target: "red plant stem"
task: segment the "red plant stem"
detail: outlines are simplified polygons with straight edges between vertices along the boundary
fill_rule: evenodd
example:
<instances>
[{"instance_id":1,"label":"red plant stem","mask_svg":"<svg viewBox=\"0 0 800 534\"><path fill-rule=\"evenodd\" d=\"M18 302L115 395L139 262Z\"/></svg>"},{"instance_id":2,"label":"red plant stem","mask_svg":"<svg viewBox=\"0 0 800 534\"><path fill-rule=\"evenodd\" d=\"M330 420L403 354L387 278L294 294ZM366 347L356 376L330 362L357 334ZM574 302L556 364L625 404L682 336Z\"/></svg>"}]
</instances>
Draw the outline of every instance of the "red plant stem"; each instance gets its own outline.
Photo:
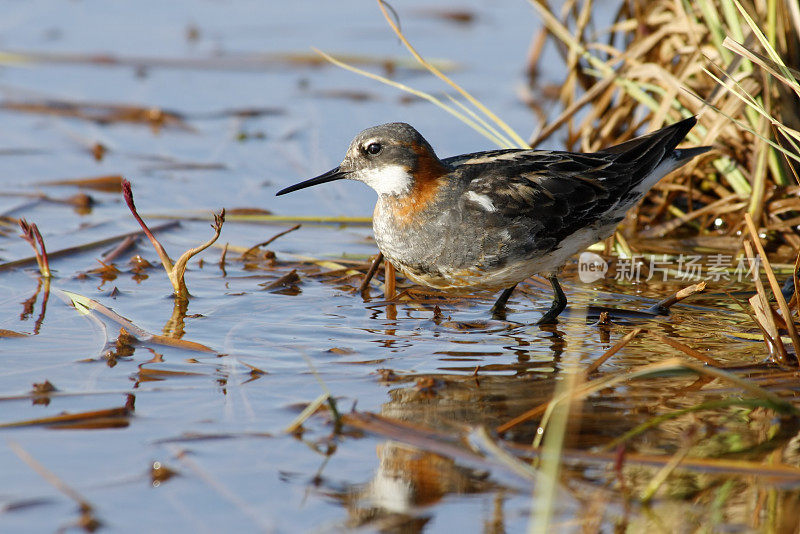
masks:
<instances>
[{"instance_id":1,"label":"red plant stem","mask_svg":"<svg viewBox=\"0 0 800 534\"><path fill-rule=\"evenodd\" d=\"M33 248L36 261L42 276L49 277L49 270L46 271L42 256L37 245L37 240L35 236L34 229L35 225L32 225L24 219L19 219L18 223L23 233L21 236ZM39 239L41 243L41 237L39 234Z\"/></svg>"},{"instance_id":2,"label":"red plant stem","mask_svg":"<svg viewBox=\"0 0 800 534\"><path fill-rule=\"evenodd\" d=\"M161 260L169 275L172 270L173 265L169 257L164 248L152 233L146 224L139 215L135 206L130 183L126 178L122 178L121 185L125 201L133 215L142 228L144 233L150 240Z\"/></svg>"},{"instance_id":3,"label":"red plant stem","mask_svg":"<svg viewBox=\"0 0 800 534\"><path fill-rule=\"evenodd\" d=\"M41 262L42 272L43 276L47 277L51 276L49 265L49 260L48 255L46 251L44 242L41 234L37 226L34 222L31 227L32 227L33 233L41 249Z\"/></svg>"}]
</instances>

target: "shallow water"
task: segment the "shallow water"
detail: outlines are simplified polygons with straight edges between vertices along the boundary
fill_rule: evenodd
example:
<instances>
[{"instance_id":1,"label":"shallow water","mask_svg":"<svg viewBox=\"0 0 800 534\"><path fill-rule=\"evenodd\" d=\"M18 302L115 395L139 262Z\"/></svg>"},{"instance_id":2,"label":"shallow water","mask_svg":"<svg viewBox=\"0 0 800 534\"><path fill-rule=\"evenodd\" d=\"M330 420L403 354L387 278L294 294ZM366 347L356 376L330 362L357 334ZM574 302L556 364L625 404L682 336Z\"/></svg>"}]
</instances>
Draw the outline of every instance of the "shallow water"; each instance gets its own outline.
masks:
<instances>
[{"instance_id":1,"label":"shallow water","mask_svg":"<svg viewBox=\"0 0 800 534\"><path fill-rule=\"evenodd\" d=\"M763 344L736 338L733 333L754 330L749 318L734 307L720 284L674 308L670 317L622 318L606 328L585 317L587 305L642 310L687 284L681 281L631 284L609 279L583 285L571 270L564 277L571 308L557 329L532 326L551 297L545 285L532 283L513 297L507 321L488 318L492 296L386 304L376 287L367 301L351 290L360 280L318 275L325 269L296 261L294 254L335 261L345 257L364 263L376 251L368 225L306 225L271 244L278 261L241 261L232 248L222 271L219 246L190 261L187 279L192 298L183 316L184 339L207 345L213 352L200 352L152 342L118 343L120 325L99 313L79 314L64 290L93 299L152 334L174 332L172 288L145 238L114 262L121 272L110 281L90 272L113 244L53 259L48 298L34 265L0 271L0 351L0 423L31 422L48 417L135 406L133 410L57 425L44 423L0 429L0 531L53 531L80 518L76 497L91 505L91 516L115 531L220 530L330 531L356 527L392 531L518 531L529 525L532 482L500 463L443 447L444 436L460 436L466 426L494 427L548 400L567 370L594 361L635 326L682 341L729 365L760 364L766 357ZM104 55L131 60L121 66L55 58L48 62L4 65L0 73L3 104L48 100L139 105L173 111L184 117L186 129L114 122L107 124L55 115L0 109L0 214L38 223L49 252L139 230L120 194L41 182L121 173L132 181L137 208L153 226L173 217L226 208L261 208L283 215L370 216L375 194L360 184L339 182L275 199L275 190L336 166L352 136L365 126L397 119L415 124L443 157L491 147L477 134L426 103L408 103L395 90L332 67L255 62L253 54L309 53L309 46L383 60L407 56L373 4L355 3L159 3L45 2L15 3L0 27L0 49L18 52ZM461 3L476 19L461 25L431 12L425 3L396 6L407 36L427 57L446 58L459 64L453 76L526 137L537 122L516 96L531 35L539 23L527 4ZM576 530L601 501L606 510L597 521L604 532L619 524L635 530L664 516L682 526L708 525L709 500L719 486L755 496L774 489L769 480L722 476L714 483L692 481L705 492L694 501L665 496L652 511L630 510L604 487L614 482L612 470L578 462L566 469L553 522L563 530ZM707 397L687 389L694 379L677 377L622 384L589 397L570 442L576 450L604 444L663 408L679 408ZM284 432L304 407L327 389L341 412L369 412L446 432L423 443L418 430L361 432L353 421L338 435L324 408L305 422L301 433ZM648 338L630 343L600 368L606 374L685 354ZM157 234L173 258L211 236L207 221L187 221ZM230 219L218 243L247 248L293 225L242 223ZM31 256L31 250L11 223L0 227L0 264ZM686 436L688 424L667 428L642 446L652 453L672 454ZM398 67L394 77L421 89L443 91L439 82L416 70ZM82 191L96 201L88 213L29 195L64 199ZM263 287L296 267L301 281L281 290ZM529 444L537 425L527 422L505 437ZM748 527L753 521L726 508L718 522ZM126 261L138 253L154 265L138 275ZM164 481L153 478L154 461L178 473ZM48 380L58 391L32 396L32 384ZM776 502L790 502L796 494L789 483L776 493ZM713 399L739 393L716 382ZM89 151L98 142L109 150L99 162ZM243 119L229 110L270 110ZM558 80L558 72L544 72L539 83ZM714 420L720 435L732 423ZM545 64L559 64L550 49Z\"/></svg>"}]
</instances>

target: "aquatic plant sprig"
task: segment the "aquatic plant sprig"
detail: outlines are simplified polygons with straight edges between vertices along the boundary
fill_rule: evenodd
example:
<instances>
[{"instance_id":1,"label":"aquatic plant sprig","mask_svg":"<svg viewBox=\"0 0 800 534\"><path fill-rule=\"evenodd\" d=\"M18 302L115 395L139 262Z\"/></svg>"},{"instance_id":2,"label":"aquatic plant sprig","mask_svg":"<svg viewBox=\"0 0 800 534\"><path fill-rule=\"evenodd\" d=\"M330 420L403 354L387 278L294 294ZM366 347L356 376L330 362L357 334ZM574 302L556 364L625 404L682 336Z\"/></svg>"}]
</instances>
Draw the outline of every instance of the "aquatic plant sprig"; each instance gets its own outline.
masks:
<instances>
[{"instance_id":1,"label":"aquatic plant sprig","mask_svg":"<svg viewBox=\"0 0 800 534\"><path fill-rule=\"evenodd\" d=\"M48 256L45 247L43 239L36 223L29 223L24 219L19 219L19 225L22 231L21 237L30 244L34 251L35 256L41 275L45 278L50 278L51 274Z\"/></svg>"},{"instance_id":2,"label":"aquatic plant sprig","mask_svg":"<svg viewBox=\"0 0 800 534\"><path fill-rule=\"evenodd\" d=\"M185 252L173 263L163 246L156 238L138 213L135 206L130 182L126 179L122 179L122 186L123 195L126 203L137 221L151 242L159 257L173 287L175 296L182 299L188 299L189 293L185 281L185 273L188 261L193 257L212 245L219 238L225 219L225 208L221 210L219 214L214 213L214 221L211 226L215 234L206 242Z\"/></svg>"}]
</instances>

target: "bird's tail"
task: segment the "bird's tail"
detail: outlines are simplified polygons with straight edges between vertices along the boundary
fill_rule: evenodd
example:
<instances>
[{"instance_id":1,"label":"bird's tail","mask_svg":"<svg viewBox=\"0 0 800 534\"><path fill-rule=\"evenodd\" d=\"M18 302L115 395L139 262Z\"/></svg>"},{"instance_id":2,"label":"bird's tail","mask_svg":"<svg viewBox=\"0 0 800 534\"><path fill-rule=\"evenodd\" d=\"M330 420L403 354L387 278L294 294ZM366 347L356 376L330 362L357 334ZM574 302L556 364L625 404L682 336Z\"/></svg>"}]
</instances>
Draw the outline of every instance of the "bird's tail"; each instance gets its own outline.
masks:
<instances>
[{"instance_id":1,"label":"bird's tail","mask_svg":"<svg viewBox=\"0 0 800 534\"><path fill-rule=\"evenodd\" d=\"M692 158L713 148L708 146L682 149L675 148L685 137L698 120L694 117L689 117L654 132L605 149L600 152L616 155L614 161L622 166L629 165L633 172L630 182L634 189L643 194L665 175L680 167Z\"/></svg>"},{"instance_id":2,"label":"bird's tail","mask_svg":"<svg viewBox=\"0 0 800 534\"><path fill-rule=\"evenodd\" d=\"M697 121L696 117L689 117L656 131L604 149L600 152L613 154L628 155L632 157L641 157L643 153L648 152L655 148L660 148L664 150L661 160L670 156L677 146L695 125ZM693 157L710 149L712 147L700 147L689 149L683 149L683 151L700 151L686 157Z\"/></svg>"},{"instance_id":3,"label":"bird's tail","mask_svg":"<svg viewBox=\"0 0 800 534\"><path fill-rule=\"evenodd\" d=\"M714 147L708 146L700 146L702 147L697 147L681 149L674 149L672 153L672 157L682 163L683 162L687 161L712 149Z\"/></svg>"}]
</instances>

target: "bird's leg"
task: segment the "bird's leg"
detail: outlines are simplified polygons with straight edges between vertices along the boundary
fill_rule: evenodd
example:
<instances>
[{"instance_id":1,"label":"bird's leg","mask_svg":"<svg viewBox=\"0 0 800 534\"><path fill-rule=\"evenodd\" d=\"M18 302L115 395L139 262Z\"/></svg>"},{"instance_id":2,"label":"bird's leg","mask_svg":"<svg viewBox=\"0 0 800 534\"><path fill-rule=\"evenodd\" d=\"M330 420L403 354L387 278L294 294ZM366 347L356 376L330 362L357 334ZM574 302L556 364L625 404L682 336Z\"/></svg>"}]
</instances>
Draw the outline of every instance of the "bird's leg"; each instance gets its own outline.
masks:
<instances>
[{"instance_id":1,"label":"bird's leg","mask_svg":"<svg viewBox=\"0 0 800 534\"><path fill-rule=\"evenodd\" d=\"M547 277L553 287L554 295L554 300L551 307L537 323L538 324L555 324L559 315L565 308L567 304L567 300L559 283L555 273L551 273Z\"/></svg>"},{"instance_id":2,"label":"bird's leg","mask_svg":"<svg viewBox=\"0 0 800 534\"><path fill-rule=\"evenodd\" d=\"M368 296L368 290L370 282L376 273L384 257L380 250L365 276L359 288L359 292L364 296Z\"/></svg>"},{"instance_id":3,"label":"bird's leg","mask_svg":"<svg viewBox=\"0 0 800 534\"><path fill-rule=\"evenodd\" d=\"M498 319L505 319L505 308L506 304L513 292L517 284L508 288L504 290L493 306L490 311L493 318Z\"/></svg>"}]
</instances>

